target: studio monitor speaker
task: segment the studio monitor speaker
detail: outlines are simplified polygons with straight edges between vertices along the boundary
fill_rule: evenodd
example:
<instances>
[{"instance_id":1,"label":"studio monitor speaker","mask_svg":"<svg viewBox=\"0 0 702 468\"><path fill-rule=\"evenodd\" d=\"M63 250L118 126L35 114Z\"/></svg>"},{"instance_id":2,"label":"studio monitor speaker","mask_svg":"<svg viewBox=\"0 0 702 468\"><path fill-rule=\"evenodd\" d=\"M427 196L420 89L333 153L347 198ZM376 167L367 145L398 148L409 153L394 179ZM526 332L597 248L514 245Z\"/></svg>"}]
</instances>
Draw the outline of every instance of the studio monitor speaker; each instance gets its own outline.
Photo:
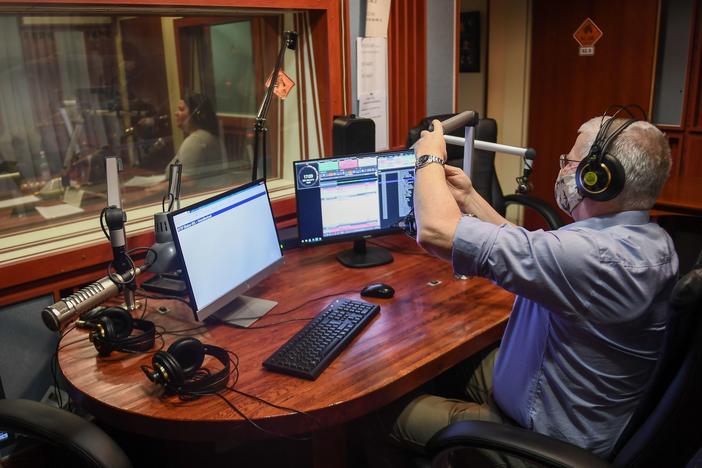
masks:
<instances>
[{"instance_id":1,"label":"studio monitor speaker","mask_svg":"<svg viewBox=\"0 0 702 468\"><path fill-rule=\"evenodd\" d=\"M375 152L375 128L373 119L357 117L353 114L346 116L335 116L333 123L333 155L337 156L351 154Z\"/></svg>"}]
</instances>

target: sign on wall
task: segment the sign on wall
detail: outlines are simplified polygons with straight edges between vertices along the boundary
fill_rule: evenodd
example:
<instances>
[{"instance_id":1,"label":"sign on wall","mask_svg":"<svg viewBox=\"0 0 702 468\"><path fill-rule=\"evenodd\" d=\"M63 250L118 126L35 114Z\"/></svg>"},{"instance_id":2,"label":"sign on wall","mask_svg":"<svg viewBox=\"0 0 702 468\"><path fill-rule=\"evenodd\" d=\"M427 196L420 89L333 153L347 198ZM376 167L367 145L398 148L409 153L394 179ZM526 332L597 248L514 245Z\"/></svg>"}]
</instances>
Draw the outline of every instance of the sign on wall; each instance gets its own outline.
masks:
<instances>
[{"instance_id":1,"label":"sign on wall","mask_svg":"<svg viewBox=\"0 0 702 468\"><path fill-rule=\"evenodd\" d=\"M579 55L584 56L593 56L595 51L594 45L603 35L602 30L596 25L592 19L588 18L583 21L583 22L576 30L573 34L574 39L580 44Z\"/></svg>"}]
</instances>

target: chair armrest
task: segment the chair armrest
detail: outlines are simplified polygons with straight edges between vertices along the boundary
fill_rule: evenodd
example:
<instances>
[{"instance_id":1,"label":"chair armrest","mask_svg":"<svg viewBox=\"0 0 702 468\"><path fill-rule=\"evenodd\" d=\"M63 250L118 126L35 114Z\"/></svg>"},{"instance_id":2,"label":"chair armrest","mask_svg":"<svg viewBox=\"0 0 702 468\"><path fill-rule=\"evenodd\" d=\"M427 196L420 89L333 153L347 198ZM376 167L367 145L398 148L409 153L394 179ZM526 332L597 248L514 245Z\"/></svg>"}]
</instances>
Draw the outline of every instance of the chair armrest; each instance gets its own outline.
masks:
<instances>
[{"instance_id":1,"label":"chair armrest","mask_svg":"<svg viewBox=\"0 0 702 468\"><path fill-rule=\"evenodd\" d=\"M597 457L584 449L563 441L531 431L510 425L483 421L461 421L452 424L435 434L428 443L426 448L433 456L447 449L463 447L470 447L494 450L549 466L560 467L573 467L604 468L610 466L607 462Z\"/></svg>"},{"instance_id":2,"label":"chair armrest","mask_svg":"<svg viewBox=\"0 0 702 468\"><path fill-rule=\"evenodd\" d=\"M19 434L65 449L77 456L89 466L117 468L128 468L132 466L124 451L103 431L95 425L72 413L49 406L35 401L19 399L0 400L0 429Z\"/></svg>"},{"instance_id":3,"label":"chair armrest","mask_svg":"<svg viewBox=\"0 0 702 468\"><path fill-rule=\"evenodd\" d=\"M538 212L546 221L551 229L554 230L563 226L564 224L558 213L550 205L539 199L526 195L513 194L502 197L504 205L517 204L531 208Z\"/></svg>"}]
</instances>

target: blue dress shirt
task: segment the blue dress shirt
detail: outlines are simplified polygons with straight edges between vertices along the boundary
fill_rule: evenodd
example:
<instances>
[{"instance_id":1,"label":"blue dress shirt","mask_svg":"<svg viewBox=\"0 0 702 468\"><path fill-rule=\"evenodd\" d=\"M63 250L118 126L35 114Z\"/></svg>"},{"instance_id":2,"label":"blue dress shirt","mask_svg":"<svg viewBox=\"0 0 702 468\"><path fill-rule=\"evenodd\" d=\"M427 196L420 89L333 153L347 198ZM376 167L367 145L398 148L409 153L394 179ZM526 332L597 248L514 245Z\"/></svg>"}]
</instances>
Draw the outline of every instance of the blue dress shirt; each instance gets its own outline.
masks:
<instances>
[{"instance_id":1,"label":"blue dress shirt","mask_svg":"<svg viewBox=\"0 0 702 468\"><path fill-rule=\"evenodd\" d=\"M494 399L506 414L523 427L573 443L602 456L608 456L630 418L656 363L665 328L668 298L677 277L678 261L671 239L663 229L649 220L648 211L628 211L581 220L554 231L529 231L520 227L490 224L471 217L461 218L453 242L453 266L456 273L490 278L502 287L518 295L502 340L493 375Z\"/></svg>"}]
</instances>

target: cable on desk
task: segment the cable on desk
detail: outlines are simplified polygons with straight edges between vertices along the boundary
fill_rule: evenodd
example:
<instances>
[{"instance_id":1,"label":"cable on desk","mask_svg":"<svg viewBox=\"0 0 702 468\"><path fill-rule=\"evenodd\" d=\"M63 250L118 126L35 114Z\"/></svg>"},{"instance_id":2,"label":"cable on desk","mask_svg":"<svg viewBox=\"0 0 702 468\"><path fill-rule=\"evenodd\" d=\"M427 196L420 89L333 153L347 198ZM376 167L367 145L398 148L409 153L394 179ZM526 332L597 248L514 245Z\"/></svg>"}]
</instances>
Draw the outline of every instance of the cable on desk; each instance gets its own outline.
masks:
<instances>
[{"instance_id":1,"label":"cable on desk","mask_svg":"<svg viewBox=\"0 0 702 468\"><path fill-rule=\"evenodd\" d=\"M178 296L166 295L158 295L148 294L144 289L138 288L136 292L139 296L149 299L162 300L174 300L182 303L186 305L194 312L194 309L191 303L187 300L183 298Z\"/></svg>"},{"instance_id":2,"label":"cable on desk","mask_svg":"<svg viewBox=\"0 0 702 468\"><path fill-rule=\"evenodd\" d=\"M269 313L259 317L240 317L234 320L227 320L221 319L215 316L210 316L209 319L217 322L218 323L224 323L233 327L243 329L260 329L267 328L287 323L298 321L305 321L314 319L316 317L310 317L291 319L273 323L260 325L248 326L248 327L240 325L237 322L241 320L251 320L266 317L285 315L299 309L308 304L325 298L358 292L357 290L346 290L344 291L336 292L310 299L292 308L282 312L274 313Z\"/></svg>"}]
</instances>

